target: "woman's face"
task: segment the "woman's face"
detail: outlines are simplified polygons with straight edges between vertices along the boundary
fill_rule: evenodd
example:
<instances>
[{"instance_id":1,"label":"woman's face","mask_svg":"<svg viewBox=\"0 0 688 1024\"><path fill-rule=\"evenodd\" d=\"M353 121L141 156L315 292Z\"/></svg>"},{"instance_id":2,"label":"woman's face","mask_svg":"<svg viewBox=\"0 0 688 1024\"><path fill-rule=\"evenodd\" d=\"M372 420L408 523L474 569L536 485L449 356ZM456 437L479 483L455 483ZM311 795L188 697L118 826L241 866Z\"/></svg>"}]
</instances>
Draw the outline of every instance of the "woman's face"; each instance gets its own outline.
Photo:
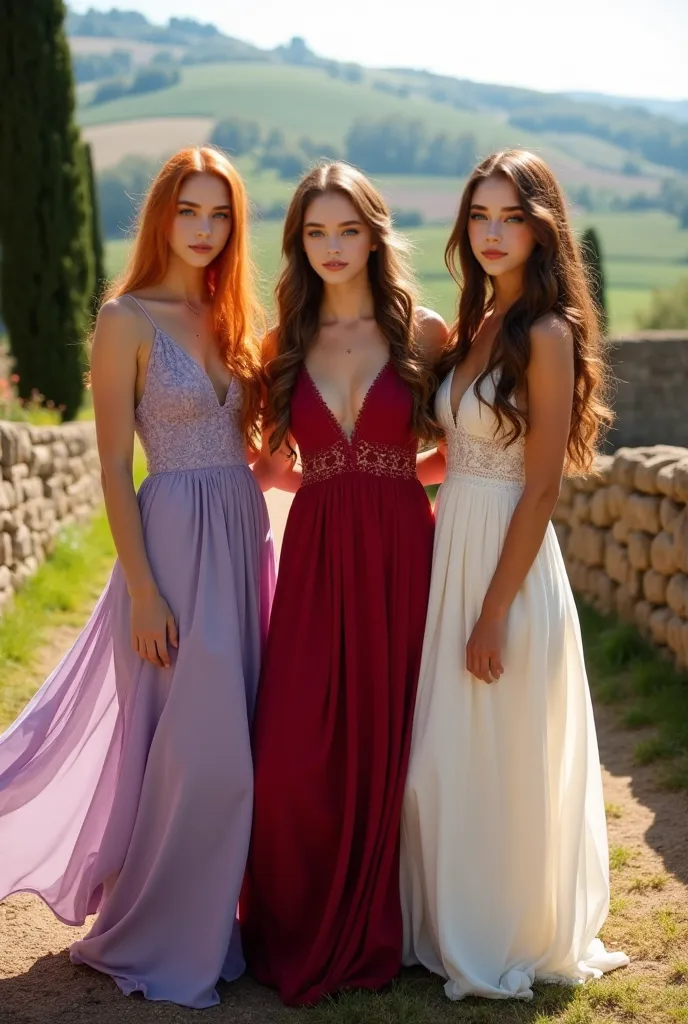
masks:
<instances>
[{"instance_id":1,"label":"woman's face","mask_svg":"<svg viewBox=\"0 0 688 1024\"><path fill-rule=\"evenodd\" d=\"M496 174L478 183L473 193L468 222L468 235L473 254L485 272L492 277L498 277L523 267L532 253L536 243L533 231L526 221L516 186L502 174Z\"/></svg>"},{"instance_id":2,"label":"woman's face","mask_svg":"<svg viewBox=\"0 0 688 1024\"><path fill-rule=\"evenodd\" d=\"M223 250L230 236L232 227L231 212L231 198L229 188L225 181L211 173L199 172L188 176L181 187L177 202L177 206L169 237L170 248L182 260L191 266L203 268L209 265Z\"/></svg>"},{"instance_id":3,"label":"woman's face","mask_svg":"<svg viewBox=\"0 0 688 1024\"><path fill-rule=\"evenodd\" d=\"M306 209L302 235L303 246L310 264L314 271L328 284L334 285L348 283L367 270L369 255L376 247L371 230L349 198L340 192L329 192L315 198Z\"/></svg>"}]
</instances>

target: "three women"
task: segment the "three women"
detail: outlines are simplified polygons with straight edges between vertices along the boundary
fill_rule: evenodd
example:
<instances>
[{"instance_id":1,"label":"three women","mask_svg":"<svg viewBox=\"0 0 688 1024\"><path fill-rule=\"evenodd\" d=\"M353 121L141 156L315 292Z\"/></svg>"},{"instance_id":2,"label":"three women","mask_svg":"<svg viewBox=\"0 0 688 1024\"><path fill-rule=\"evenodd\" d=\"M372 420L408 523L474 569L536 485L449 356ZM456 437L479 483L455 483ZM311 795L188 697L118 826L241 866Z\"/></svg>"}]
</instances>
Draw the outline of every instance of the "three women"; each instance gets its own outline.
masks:
<instances>
[{"instance_id":1,"label":"three women","mask_svg":"<svg viewBox=\"0 0 688 1024\"><path fill-rule=\"evenodd\" d=\"M298 491L287 524L253 731L255 798L251 847L241 903L241 923L250 968L291 1004L311 1003L343 987L378 988L394 978L403 955L447 977L448 995L528 996L534 978L578 981L623 962L593 943L607 904L606 844L599 766L576 617L549 519L564 466L587 468L604 408L598 399L600 340L560 193L548 169L529 153L502 154L481 165L467 189L448 252L460 254L464 282L459 317L448 348L442 318L415 305L386 207L371 183L346 164L317 168L299 185L287 216L276 328L265 342L266 402L262 448L251 476L246 452L256 440L261 372L252 326L241 182L223 158L205 148L178 155L162 170L146 205L131 271L101 313L94 343L93 384L108 511L120 558L112 581L76 647L0 743L0 835L22 843L22 869L0 874L1 893L32 888L68 922L102 909L90 936L73 948L73 958L111 973L123 989L196 1006L212 1005L217 977L235 978L244 966L234 916L251 823L252 774L248 738L272 585L270 533L257 484ZM446 449L416 454L439 433L431 398L439 360L437 415L448 449L433 556L433 518L421 484L443 478ZM134 502L130 467L134 426L147 450L151 475ZM71 824L55 855L34 832L50 804L56 833L66 812ZM404 808L402 886L399 892L399 830L409 750L413 749Z\"/></svg>"}]
</instances>

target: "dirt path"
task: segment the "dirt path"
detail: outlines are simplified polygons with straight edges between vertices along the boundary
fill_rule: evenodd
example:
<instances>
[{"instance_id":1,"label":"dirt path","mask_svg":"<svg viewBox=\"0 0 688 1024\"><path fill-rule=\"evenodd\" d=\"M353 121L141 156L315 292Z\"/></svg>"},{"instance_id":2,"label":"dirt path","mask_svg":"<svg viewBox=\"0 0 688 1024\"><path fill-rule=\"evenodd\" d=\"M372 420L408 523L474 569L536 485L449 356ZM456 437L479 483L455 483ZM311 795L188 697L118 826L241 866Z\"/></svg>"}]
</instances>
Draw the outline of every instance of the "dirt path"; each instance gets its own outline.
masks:
<instances>
[{"instance_id":1,"label":"dirt path","mask_svg":"<svg viewBox=\"0 0 688 1024\"><path fill-rule=\"evenodd\" d=\"M605 929L605 938L612 948L621 936L634 961L628 971L637 976L665 981L676 968L670 953L672 929L685 927L688 917L688 797L683 793L666 793L657 787L652 767L636 767L631 754L639 736L618 727L616 711L602 706L596 714L604 774L605 797L610 815L609 828L611 850L620 863L614 872L614 910ZM167 1004L146 1003L141 997L123 998L109 978L83 967L71 966L66 947L87 929L70 929L57 922L40 900L24 894L0 904L0 1023L5 1024L122 1024L155 1021L184 1024L201 1019L198 1013ZM202 1020L222 1024L270 1024L301 1016L283 1009L273 994L246 980L221 988L222 1003L216 1008L203 1012ZM62 630L45 651L46 670L54 664L57 655L72 643L75 631ZM269 502L277 536L280 540L289 501L279 497Z\"/></svg>"}]
</instances>

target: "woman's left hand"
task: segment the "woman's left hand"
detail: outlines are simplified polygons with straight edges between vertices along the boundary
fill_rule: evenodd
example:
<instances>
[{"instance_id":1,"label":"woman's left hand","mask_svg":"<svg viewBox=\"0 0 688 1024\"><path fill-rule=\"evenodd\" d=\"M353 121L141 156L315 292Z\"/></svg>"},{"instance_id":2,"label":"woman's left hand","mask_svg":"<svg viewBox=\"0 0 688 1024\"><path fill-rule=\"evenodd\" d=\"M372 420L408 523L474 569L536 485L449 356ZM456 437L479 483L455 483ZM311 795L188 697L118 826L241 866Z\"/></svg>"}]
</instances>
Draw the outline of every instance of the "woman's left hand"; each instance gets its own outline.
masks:
<instances>
[{"instance_id":1,"label":"woman's left hand","mask_svg":"<svg viewBox=\"0 0 688 1024\"><path fill-rule=\"evenodd\" d=\"M466 669L476 678L488 683L499 680L504 670L502 658L506 632L506 616L500 614L486 612L484 608L474 627L466 647Z\"/></svg>"}]
</instances>

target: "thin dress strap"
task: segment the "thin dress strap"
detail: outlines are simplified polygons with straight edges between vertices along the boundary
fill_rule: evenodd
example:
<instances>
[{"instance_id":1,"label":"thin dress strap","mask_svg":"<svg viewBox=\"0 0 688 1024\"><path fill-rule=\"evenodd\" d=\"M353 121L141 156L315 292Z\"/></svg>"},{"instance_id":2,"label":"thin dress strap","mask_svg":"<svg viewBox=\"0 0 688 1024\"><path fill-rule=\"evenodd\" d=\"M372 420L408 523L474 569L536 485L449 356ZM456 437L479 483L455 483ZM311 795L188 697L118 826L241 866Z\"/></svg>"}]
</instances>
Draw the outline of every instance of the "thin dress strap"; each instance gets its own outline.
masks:
<instances>
[{"instance_id":1,"label":"thin dress strap","mask_svg":"<svg viewBox=\"0 0 688 1024\"><path fill-rule=\"evenodd\" d=\"M148 319L156 331L156 333L158 329L155 322L149 313L145 308L142 303L131 294L126 292L126 297L131 298L142 311Z\"/></svg>"}]
</instances>

